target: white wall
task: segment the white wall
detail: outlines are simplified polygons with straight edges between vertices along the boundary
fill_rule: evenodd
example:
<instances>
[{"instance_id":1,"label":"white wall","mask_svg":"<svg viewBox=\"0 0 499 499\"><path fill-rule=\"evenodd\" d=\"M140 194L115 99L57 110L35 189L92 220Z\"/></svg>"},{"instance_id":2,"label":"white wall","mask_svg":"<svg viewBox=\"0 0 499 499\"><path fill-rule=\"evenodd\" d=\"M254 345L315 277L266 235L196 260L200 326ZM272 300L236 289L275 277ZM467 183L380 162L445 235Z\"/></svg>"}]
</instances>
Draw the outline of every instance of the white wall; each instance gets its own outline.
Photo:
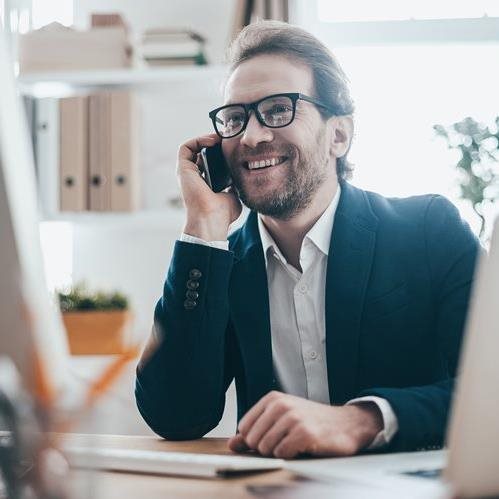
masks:
<instances>
[{"instance_id":1,"label":"white wall","mask_svg":"<svg viewBox=\"0 0 499 499\"><path fill-rule=\"evenodd\" d=\"M166 26L191 28L207 38L207 55L210 63L222 63L225 49L232 32L232 22L234 10L238 2L234 0L211 0L207 1L193 0L170 1L152 0L74 0L74 18L76 26L87 26L91 12L122 12L132 29L137 33L148 28Z\"/></svg>"}]
</instances>

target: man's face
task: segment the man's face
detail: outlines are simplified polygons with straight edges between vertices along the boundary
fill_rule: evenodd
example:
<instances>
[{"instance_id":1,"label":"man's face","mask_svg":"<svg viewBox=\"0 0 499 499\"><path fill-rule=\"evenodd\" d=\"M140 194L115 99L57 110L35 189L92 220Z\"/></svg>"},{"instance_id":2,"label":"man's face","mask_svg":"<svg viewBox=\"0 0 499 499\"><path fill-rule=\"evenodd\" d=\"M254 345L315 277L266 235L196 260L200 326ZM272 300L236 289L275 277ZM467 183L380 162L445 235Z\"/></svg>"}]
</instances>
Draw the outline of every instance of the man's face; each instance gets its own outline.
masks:
<instances>
[{"instance_id":1,"label":"man's face","mask_svg":"<svg viewBox=\"0 0 499 499\"><path fill-rule=\"evenodd\" d=\"M238 136L222 140L222 148L232 175L234 184L243 203L251 209L275 218L288 219L308 206L320 185L328 178L336 175L335 166L329 151L328 129L317 108L309 102L297 100L295 120L288 126L281 128L268 128L260 124L252 111L246 129ZM250 103L273 94L291 92L298 92L314 97L312 70L305 65L278 55L259 55L241 64L231 75L225 88L225 103ZM253 169L254 161L271 160L273 164L264 168Z\"/></svg>"}]
</instances>

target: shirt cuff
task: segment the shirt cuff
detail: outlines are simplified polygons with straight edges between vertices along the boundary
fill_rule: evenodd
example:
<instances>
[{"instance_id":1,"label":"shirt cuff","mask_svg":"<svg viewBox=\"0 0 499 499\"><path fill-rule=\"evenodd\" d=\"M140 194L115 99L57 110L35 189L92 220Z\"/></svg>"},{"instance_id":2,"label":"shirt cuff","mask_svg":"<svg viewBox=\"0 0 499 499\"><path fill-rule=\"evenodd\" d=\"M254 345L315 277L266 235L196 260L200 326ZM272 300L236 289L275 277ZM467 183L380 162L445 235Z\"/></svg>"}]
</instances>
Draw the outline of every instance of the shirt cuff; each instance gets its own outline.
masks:
<instances>
[{"instance_id":1,"label":"shirt cuff","mask_svg":"<svg viewBox=\"0 0 499 499\"><path fill-rule=\"evenodd\" d=\"M206 241L200 238L183 233L182 233L180 237L180 241L196 244L198 244L206 246L223 250L229 250L229 240L221 241Z\"/></svg>"},{"instance_id":2,"label":"shirt cuff","mask_svg":"<svg viewBox=\"0 0 499 499\"><path fill-rule=\"evenodd\" d=\"M390 404L387 400L380 397L372 396L365 396L348 401L345 405L358 404L365 402L372 402L377 406L381 413L383 421L384 427L376 436L367 449L371 450L376 449L388 444L394 437L398 430L398 420Z\"/></svg>"}]
</instances>

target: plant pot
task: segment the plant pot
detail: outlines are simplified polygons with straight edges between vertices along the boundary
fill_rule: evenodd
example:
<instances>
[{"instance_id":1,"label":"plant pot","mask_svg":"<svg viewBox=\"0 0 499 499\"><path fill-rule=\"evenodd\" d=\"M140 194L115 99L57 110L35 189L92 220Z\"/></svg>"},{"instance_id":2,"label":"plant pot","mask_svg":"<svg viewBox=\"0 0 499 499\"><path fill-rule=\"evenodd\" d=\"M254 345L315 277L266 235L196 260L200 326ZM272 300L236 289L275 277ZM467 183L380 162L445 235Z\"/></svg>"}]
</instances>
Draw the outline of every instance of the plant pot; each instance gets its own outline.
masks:
<instances>
[{"instance_id":1,"label":"plant pot","mask_svg":"<svg viewBox=\"0 0 499 499\"><path fill-rule=\"evenodd\" d=\"M120 354L124 352L129 344L129 333L132 316L131 312L127 310L113 310L111 311L86 311L64 312L62 315L67 334L70 351L71 355L95 355Z\"/></svg>"}]
</instances>

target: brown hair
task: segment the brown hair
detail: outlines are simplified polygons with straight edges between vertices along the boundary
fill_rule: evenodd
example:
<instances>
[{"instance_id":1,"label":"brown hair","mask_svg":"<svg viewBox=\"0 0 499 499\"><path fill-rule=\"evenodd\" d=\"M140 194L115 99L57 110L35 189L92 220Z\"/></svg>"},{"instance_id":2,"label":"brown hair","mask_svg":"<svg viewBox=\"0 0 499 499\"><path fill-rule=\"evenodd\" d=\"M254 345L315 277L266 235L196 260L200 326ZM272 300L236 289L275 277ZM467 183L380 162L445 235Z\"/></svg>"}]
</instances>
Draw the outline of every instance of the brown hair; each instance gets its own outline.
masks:
<instances>
[{"instance_id":1,"label":"brown hair","mask_svg":"<svg viewBox=\"0 0 499 499\"><path fill-rule=\"evenodd\" d=\"M242 63L258 55L267 54L279 54L301 62L311 68L313 76L315 97L333 109L332 113L322 108L318 108L323 118L327 119L334 115L351 115L354 111L354 104L348 88L348 79L336 59L326 46L310 33L301 28L280 21L260 21L245 27L238 35L229 48L228 59L231 73ZM344 156L337 158L337 174L339 179L349 179L354 168L346 159L348 151Z\"/></svg>"}]
</instances>

